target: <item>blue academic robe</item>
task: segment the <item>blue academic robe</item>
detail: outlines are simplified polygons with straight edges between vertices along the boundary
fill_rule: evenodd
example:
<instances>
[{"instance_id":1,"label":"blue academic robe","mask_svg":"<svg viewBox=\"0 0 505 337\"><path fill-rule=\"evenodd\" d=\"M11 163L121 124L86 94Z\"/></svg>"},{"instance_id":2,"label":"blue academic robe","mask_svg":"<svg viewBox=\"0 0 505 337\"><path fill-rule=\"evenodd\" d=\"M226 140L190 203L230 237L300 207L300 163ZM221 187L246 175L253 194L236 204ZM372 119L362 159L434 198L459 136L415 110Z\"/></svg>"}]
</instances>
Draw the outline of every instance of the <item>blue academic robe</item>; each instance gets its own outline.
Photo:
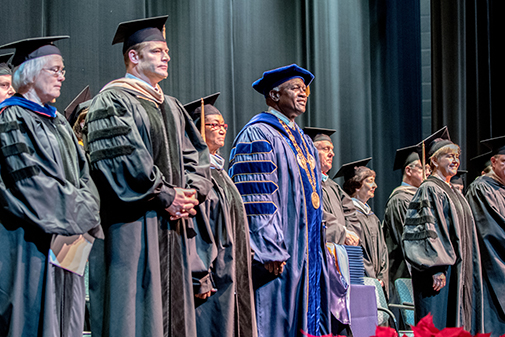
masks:
<instances>
[{"instance_id":1,"label":"blue academic robe","mask_svg":"<svg viewBox=\"0 0 505 337\"><path fill-rule=\"evenodd\" d=\"M256 116L244 127L235 140L231 153L229 174L242 196L248 217L251 241L251 246L254 251L253 272L253 282L255 294L258 335L262 337L281 336L300 336L304 332L315 336L325 334L329 331L326 280L323 271L325 261L321 225L322 216L321 171L317 153L310 138L296 125L291 131L299 147L307 157L306 150L315 159L311 174L315 181L315 190L321 201L317 209L312 205L311 196L313 190L306 172L297 160L295 148L278 118L269 113L264 112ZM264 264L273 261L287 261L283 274L276 276L265 269Z\"/></svg>"}]
</instances>

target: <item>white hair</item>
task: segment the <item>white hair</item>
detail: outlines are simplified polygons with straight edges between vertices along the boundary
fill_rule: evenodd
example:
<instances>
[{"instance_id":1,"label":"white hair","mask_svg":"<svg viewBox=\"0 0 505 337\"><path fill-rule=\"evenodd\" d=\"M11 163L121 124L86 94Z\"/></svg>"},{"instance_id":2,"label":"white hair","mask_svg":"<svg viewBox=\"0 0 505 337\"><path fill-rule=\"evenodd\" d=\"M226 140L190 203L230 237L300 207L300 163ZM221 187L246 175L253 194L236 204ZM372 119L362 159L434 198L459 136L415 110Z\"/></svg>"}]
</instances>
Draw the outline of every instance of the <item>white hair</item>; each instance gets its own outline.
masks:
<instances>
[{"instance_id":1,"label":"white hair","mask_svg":"<svg viewBox=\"0 0 505 337\"><path fill-rule=\"evenodd\" d=\"M16 92L23 94L27 92L34 82L36 78L40 73L48 61L53 55L44 56L29 60L24 62L20 65L15 68L12 77L12 85Z\"/></svg>"}]
</instances>

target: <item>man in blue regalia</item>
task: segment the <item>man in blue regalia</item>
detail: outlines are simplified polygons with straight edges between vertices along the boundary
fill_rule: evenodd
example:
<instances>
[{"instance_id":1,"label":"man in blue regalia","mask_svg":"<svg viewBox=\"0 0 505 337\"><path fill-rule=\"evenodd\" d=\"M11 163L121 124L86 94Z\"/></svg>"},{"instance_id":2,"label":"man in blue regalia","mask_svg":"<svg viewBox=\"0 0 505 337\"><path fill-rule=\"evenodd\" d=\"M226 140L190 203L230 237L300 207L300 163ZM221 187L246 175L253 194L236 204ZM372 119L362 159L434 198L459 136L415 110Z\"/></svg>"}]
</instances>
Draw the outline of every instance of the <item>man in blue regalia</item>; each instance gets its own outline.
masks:
<instances>
[{"instance_id":1,"label":"man in blue regalia","mask_svg":"<svg viewBox=\"0 0 505 337\"><path fill-rule=\"evenodd\" d=\"M329 332L326 281L322 272L325 262L321 226L322 214L321 183L321 170L318 156L311 139L305 135L295 122L295 118L305 112L308 94L308 86L315 76L308 71L294 64L264 72L263 77L253 83L253 88L265 96L268 109L252 118L235 139L230 159L230 174L243 198L249 222L252 247L254 251L253 273L258 331L261 337L281 336L322 335Z\"/></svg>"}]
</instances>

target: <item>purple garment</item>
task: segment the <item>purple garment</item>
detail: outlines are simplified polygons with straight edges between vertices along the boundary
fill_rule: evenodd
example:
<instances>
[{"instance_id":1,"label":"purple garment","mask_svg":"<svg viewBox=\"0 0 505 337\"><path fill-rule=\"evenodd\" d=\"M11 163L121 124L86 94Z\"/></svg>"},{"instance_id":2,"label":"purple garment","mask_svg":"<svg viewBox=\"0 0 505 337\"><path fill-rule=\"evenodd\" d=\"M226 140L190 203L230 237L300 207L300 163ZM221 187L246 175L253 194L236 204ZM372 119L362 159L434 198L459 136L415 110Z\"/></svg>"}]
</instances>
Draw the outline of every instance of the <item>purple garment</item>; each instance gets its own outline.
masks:
<instances>
[{"instance_id":1,"label":"purple garment","mask_svg":"<svg viewBox=\"0 0 505 337\"><path fill-rule=\"evenodd\" d=\"M255 290L257 320L259 336L299 336L300 330L313 335L323 335L329 332L328 324L322 317L328 317L326 305L327 299L326 280L322 280L322 267L325 260L321 236L322 201L317 209L312 206L311 197L313 190L305 171L298 163L295 149L278 119L270 113L262 113L253 118L244 128L235 140L230 159L230 176L241 194L248 216L251 238L251 246L255 253L253 265L253 282ZM322 200L320 188L321 174L318 158L312 142L308 136L299 137L303 133L299 127L291 131L306 157L305 144L316 165L312 170L318 196ZM286 261L284 272L279 276L270 273L265 269L264 264L273 261Z\"/></svg>"},{"instance_id":2,"label":"purple garment","mask_svg":"<svg viewBox=\"0 0 505 337\"><path fill-rule=\"evenodd\" d=\"M344 248L344 254L341 254L339 246L332 243L327 243L330 249L325 252L327 252L330 287L329 291L330 295L330 312L337 320L343 324L350 324L350 317L348 309L348 295L349 285L342 272L337 271L337 262L340 269L342 266L348 270L347 254Z\"/></svg>"}]
</instances>

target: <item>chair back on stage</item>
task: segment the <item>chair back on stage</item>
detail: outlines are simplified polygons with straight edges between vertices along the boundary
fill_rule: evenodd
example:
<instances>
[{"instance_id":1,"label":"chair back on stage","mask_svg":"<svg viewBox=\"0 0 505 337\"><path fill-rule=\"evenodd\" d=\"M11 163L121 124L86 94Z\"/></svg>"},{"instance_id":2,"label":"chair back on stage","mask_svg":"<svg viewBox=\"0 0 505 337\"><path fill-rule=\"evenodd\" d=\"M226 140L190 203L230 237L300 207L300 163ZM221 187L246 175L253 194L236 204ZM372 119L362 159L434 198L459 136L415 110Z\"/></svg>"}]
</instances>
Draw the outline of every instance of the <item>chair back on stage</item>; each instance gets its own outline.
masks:
<instances>
[{"instance_id":1,"label":"chair back on stage","mask_svg":"<svg viewBox=\"0 0 505 337\"><path fill-rule=\"evenodd\" d=\"M395 319L393 315L386 312L382 309L388 310L388 304L384 292L380 283L378 279L373 278L369 277L363 277L364 283L366 285L373 285L375 288L376 297L378 312L378 326L386 326L390 317L394 320Z\"/></svg>"},{"instance_id":2,"label":"chair back on stage","mask_svg":"<svg viewBox=\"0 0 505 337\"><path fill-rule=\"evenodd\" d=\"M401 304L413 304L414 302L413 297L413 293L412 282L410 278L400 278L395 280L395 288L399 299ZM415 325L414 312L413 310L404 309L400 309L403 321L406 325L410 326Z\"/></svg>"}]
</instances>

